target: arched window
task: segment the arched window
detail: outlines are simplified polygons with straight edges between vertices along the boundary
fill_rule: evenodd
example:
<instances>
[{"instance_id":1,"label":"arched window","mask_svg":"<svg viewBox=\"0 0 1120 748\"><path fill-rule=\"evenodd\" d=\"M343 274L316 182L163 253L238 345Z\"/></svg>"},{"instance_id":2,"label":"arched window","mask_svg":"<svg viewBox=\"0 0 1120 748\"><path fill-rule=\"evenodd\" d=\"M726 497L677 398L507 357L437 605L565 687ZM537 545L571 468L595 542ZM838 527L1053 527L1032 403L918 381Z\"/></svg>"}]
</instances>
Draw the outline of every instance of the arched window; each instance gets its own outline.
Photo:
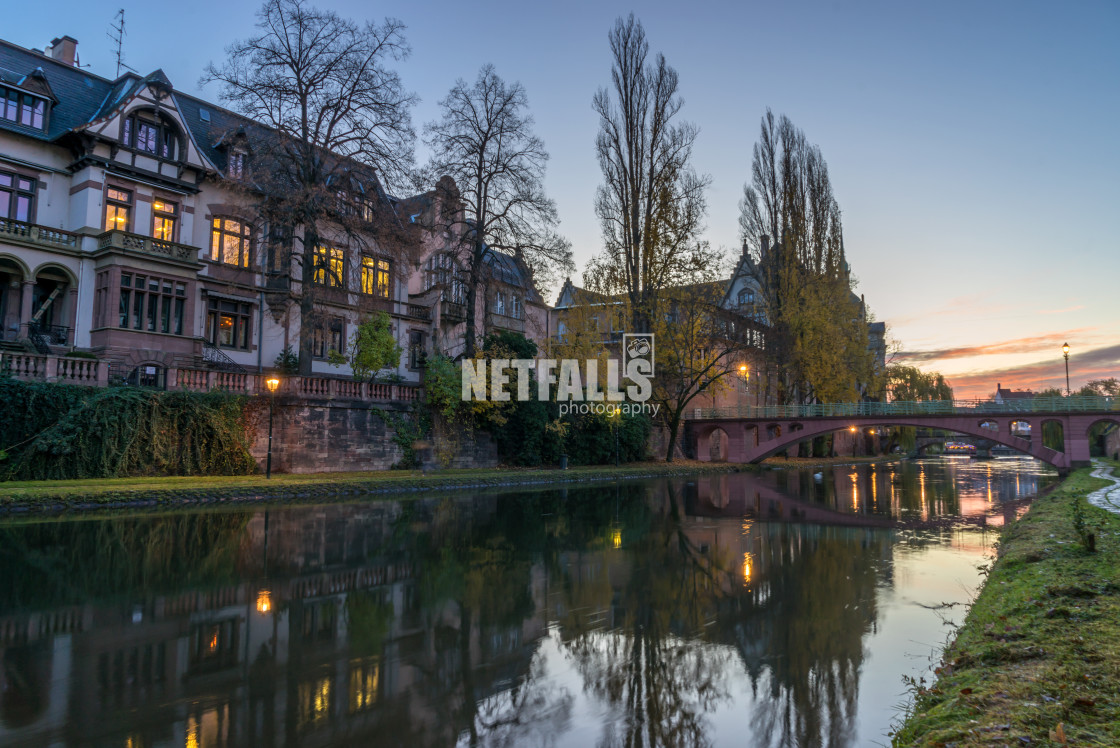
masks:
<instances>
[{"instance_id":1,"label":"arched window","mask_svg":"<svg viewBox=\"0 0 1120 748\"><path fill-rule=\"evenodd\" d=\"M179 160L180 139L177 127L167 118L155 112L147 111L139 111L131 114L124 121L122 136L122 142L126 147L167 160Z\"/></svg>"}]
</instances>

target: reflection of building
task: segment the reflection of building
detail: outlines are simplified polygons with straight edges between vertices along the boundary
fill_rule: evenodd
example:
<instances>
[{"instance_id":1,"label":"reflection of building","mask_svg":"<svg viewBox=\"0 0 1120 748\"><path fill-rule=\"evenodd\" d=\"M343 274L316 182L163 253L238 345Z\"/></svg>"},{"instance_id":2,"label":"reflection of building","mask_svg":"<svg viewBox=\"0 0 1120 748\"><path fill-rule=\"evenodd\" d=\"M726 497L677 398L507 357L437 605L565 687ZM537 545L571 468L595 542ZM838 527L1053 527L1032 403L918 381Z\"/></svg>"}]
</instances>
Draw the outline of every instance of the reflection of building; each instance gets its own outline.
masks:
<instances>
[{"instance_id":1,"label":"reflection of building","mask_svg":"<svg viewBox=\"0 0 1120 748\"><path fill-rule=\"evenodd\" d=\"M413 731L403 741L411 745L446 745L454 740L453 722L436 718L515 683L526 670L537 641L547 633L544 619L532 612L544 609L544 579L538 569L525 579L531 610L514 623L487 621L485 611L474 611L465 622L453 602L427 608L412 561L376 555L391 535L399 503L255 513L248 525L236 567L255 580L149 595L132 603L96 602L50 611L0 617L0 746L33 746L107 741L114 745L204 748L211 746L334 745L343 735L352 740L393 729Z\"/></svg>"},{"instance_id":2,"label":"reflection of building","mask_svg":"<svg viewBox=\"0 0 1120 748\"><path fill-rule=\"evenodd\" d=\"M826 692L849 699L859 691L863 653L882 618L880 604L887 589L906 586L897 556L939 545L974 554L990 547L989 521L1013 518L1025 505L1011 499L1036 493L1042 473L1035 462L1007 462L863 466L820 474L798 471L708 476L617 487L614 499L600 487L526 497L520 492L253 511L200 513L132 517L3 527L5 542L57 549L63 539L121 551L141 571L74 604L82 564L90 564L102 585L110 567L100 551L76 555L62 570L62 596L37 605L12 594L12 555L0 556L0 742L2 746L85 745L210 748L214 746L451 745L471 728L492 737L498 725L545 725L580 682L595 714L656 720L655 710L641 716L626 712L625 688L676 688L648 694L660 704L697 704L698 672L722 671L758 696L747 713L772 715L790 698L805 725L850 718L815 700ZM162 551L146 566L151 542L132 549L103 538L171 537L207 551L161 576ZM174 533L138 532L143 524Z\"/></svg>"}]
</instances>

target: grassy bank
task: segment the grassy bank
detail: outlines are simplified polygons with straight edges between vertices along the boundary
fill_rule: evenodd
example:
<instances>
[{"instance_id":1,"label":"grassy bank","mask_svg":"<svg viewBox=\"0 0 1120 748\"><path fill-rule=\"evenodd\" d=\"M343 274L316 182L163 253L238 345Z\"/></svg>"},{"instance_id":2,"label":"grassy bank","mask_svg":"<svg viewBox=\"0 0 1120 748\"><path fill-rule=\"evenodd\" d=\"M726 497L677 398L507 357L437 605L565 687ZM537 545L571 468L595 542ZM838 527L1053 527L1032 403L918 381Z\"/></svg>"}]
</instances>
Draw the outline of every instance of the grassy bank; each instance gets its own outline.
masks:
<instances>
[{"instance_id":1,"label":"grassy bank","mask_svg":"<svg viewBox=\"0 0 1120 748\"><path fill-rule=\"evenodd\" d=\"M1055 491L1036 500L1027 514L1004 532L997 557L985 585L953 643L945 653L935 684L917 688L912 712L894 736L895 746L1120 746L1120 516L1089 505L1085 495L1107 483L1085 470L1074 471Z\"/></svg>"},{"instance_id":2,"label":"grassy bank","mask_svg":"<svg viewBox=\"0 0 1120 748\"><path fill-rule=\"evenodd\" d=\"M446 470L426 474L419 471L398 471L346 473L286 474L267 479L262 475L133 478L14 482L0 483L0 514L39 511L54 512L68 510L215 502L329 498L368 494L451 488L481 488L495 486L557 484L646 478L702 472L725 472L741 470L744 466L683 461L668 464L660 462L633 463L619 467L607 466L583 466L566 470L505 468Z\"/></svg>"}]
</instances>

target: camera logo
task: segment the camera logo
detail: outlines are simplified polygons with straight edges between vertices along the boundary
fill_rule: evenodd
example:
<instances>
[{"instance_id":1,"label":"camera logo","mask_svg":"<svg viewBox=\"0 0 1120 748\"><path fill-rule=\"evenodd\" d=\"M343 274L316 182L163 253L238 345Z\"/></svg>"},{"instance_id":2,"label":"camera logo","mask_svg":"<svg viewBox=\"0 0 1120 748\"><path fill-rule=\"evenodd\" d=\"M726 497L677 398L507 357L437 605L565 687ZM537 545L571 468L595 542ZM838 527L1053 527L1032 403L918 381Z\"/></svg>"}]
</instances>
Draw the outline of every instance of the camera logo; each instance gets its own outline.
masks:
<instances>
[{"instance_id":1,"label":"camera logo","mask_svg":"<svg viewBox=\"0 0 1120 748\"><path fill-rule=\"evenodd\" d=\"M654 355L654 337L653 333L634 334L624 333L622 350L623 356L623 371L630 371L631 362L642 361L646 363L640 366L649 375L653 375Z\"/></svg>"}]
</instances>

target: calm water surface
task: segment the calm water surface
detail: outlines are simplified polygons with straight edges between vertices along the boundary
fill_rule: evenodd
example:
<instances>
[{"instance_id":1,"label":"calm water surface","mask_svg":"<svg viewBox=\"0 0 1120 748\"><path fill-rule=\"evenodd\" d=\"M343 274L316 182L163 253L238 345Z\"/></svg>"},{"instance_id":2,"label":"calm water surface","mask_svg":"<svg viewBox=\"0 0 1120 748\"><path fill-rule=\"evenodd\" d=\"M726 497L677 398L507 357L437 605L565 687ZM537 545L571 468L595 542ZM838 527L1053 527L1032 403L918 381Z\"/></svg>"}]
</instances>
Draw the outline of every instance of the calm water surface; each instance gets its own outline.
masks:
<instances>
[{"instance_id":1,"label":"calm water surface","mask_svg":"<svg viewBox=\"0 0 1120 748\"><path fill-rule=\"evenodd\" d=\"M433 495L409 500L0 524L0 746L220 747L225 746L613 746L617 745L882 746L904 695L903 676L922 677L974 593L999 527L1027 509L1027 500L1056 477L1034 460L931 460L897 465L723 476L551 490Z\"/></svg>"}]
</instances>

